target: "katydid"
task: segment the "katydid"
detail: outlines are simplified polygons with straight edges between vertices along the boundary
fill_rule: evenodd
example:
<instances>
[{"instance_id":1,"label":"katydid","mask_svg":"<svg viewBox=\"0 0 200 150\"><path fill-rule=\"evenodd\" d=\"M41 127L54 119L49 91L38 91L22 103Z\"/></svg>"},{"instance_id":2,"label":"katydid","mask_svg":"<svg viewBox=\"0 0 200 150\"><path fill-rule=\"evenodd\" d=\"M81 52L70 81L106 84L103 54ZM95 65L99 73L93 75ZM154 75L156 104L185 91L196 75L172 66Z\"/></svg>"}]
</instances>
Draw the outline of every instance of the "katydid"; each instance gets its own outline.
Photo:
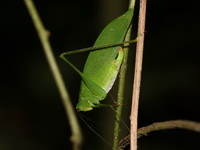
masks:
<instances>
[{"instance_id":1,"label":"katydid","mask_svg":"<svg viewBox=\"0 0 200 150\"><path fill-rule=\"evenodd\" d=\"M100 101L105 99L109 91L112 87L117 76L120 67L123 61L123 50L119 43L123 43L128 29L131 23L133 15L133 9L130 9L122 15L114 20L106 26L97 39L94 45L91 49L96 49L98 46L102 50L91 51L87 59L84 67L83 72L80 71L65 58L65 55L68 55L68 52L61 54L60 57L66 62L80 75L82 79L78 105L77 103L76 109L80 111L89 111L96 107L101 106ZM101 45L109 45L105 48L102 48Z\"/></svg>"}]
</instances>

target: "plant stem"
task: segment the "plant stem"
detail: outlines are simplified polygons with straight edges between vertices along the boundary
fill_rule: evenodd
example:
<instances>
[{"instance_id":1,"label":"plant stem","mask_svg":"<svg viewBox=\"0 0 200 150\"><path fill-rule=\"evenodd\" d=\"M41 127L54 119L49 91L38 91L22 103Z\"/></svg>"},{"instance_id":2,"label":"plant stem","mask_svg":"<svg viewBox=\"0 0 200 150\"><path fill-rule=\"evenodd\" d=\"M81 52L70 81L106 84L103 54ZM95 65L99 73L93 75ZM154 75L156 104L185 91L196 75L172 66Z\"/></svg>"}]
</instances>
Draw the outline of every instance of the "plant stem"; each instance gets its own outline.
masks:
<instances>
[{"instance_id":1,"label":"plant stem","mask_svg":"<svg viewBox=\"0 0 200 150\"><path fill-rule=\"evenodd\" d=\"M121 67L120 74L118 90L118 94L117 103L118 107L116 109L116 114L115 118L116 118L115 122L114 131L114 135L113 150L117 150L118 148L119 139L118 139L120 131L120 123L122 112L123 99L124 89L125 82L126 70L127 64L128 52L128 48L124 48L124 59L123 63ZM128 30L127 36L126 40L130 39L131 33L130 35L130 30Z\"/></svg>"},{"instance_id":2,"label":"plant stem","mask_svg":"<svg viewBox=\"0 0 200 150\"><path fill-rule=\"evenodd\" d=\"M167 121L154 123L152 124L138 129L137 138L139 138L143 136L146 136L151 132L164 130L175 129L183 129L192 131L200 133L200 123L198 122L191 121L185 120L170 120L172 121ZM119 146L119 150L123 150L130 145L130 135L128 135L120 141Z\"/></svg>"},{"instance_id":3,"label":"plant stem","mask_svg":"<svg viewBox=\"0 0 200 150\"><path fill-rule=\"evenodd\" d=\"M131 146L130 144L131 150L137 150L137 130L138 112L139 99L140 89L141 79L142 65L143 55L144 39L144 35L138 39L136 49L135 69L134 78L133 91L132 100L131 113L130 118L131 122L130 127L131 125L131 132L130 130L131 136ZM146 0L140 0L139 20L138 23L138 37L141 33L143 34L145 30L146 9Z\"/></svg>"},{"instance_id":4,"label":"plant stem","mask_svg":"<svg viewBox=\"0 0 200 150\"><path fill-rule=\"evenodd\" d=\"M136 0L130 0L129 3L129 9L134 9L135 8L135 4Z\"/></svg>"},{"instance_id":5,"label":"plant stem","mask_svg":"<svg viewBox=\"0 0 200 150\"><path fill-rule=\"evenodd\" d=\"M122 113L123 99L125 83L126 70L127 66L128 52L129 48L124 48L124 59L123 63L121 67L120 74L118 89L118 93L117 104L118 106L116 110L116 114L115 119L116 117L114 128L114 133L113 146L113 150L117 150L118 148L119 139L118 139L120 131L120 122ZM131 25L127 32L127 34L125 40L126 41L130 41L131 35L132 26ZM135 0L130 0L129 7L129 9L134 9L135 4ZM126 44L125 46L129 45L130 44Z\"/></svg>"},{"instance_id":6,"label":"plant stem","mask_svg":"<svg viewBox=\"0 0 200 150\"><path fill-rule=\"evenodd\" d=\"M38 34L40 40L43 47L43 49L47 59L54 78L61 97L63 104L64 105L66 114L68 118L72 133L71 140L73 144L73 149L75 150L79 150L81 146L82 142L82 134L77 118L67 91L67 88L66 88L57 64L54 56L52 50L48 37L49 37L48 32L44 27L37 11L32 0L24 0L25 3L32 19Z\"/></svg>"}]
</instances>

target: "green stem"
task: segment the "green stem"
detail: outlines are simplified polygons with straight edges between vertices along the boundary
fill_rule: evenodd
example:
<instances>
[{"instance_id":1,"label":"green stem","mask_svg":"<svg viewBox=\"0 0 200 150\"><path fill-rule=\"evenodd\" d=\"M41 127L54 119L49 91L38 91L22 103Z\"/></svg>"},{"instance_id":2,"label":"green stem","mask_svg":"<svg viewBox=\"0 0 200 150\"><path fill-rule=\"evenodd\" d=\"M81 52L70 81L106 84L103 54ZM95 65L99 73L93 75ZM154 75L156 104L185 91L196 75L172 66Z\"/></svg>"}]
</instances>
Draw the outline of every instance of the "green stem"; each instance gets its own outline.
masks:
<instances>
[{"instance_id":1,"label":"green stem","mask_svg":"<svg viewBox=\"0 0 200 150\"><path fill-rule=\"evenodd\" d=\"M80 150L82 143L82 134L77 118L67 91L67 89L64 84L64 82L63 80L54 56L52 50L48 37L48 31L45 29L39 16L32 0L24 0L25 3L32 19L38 34L40 40L43 47L43 49L47 59L54 78L61 97L63 104L65 108L66 114L69 120L69 123L71 128L72 134L71 138L70 138L73 144L73 149L76 150Z\"/></svg>"},{"instance_id":2,"label":"green stem","mask_svg":"<svg viewBox=\"0 0 200 150\"><path fill-rule=\"evenodd\" d=\"M118 94L117 103L118 106L116 110L116 114L115 119L116 117L114 128L114 133L113 146L113 150L117 150L118 148L119 139L118 136L119 138L120 128L120 122L122 113L123 99L125 83L126 70L127 66L128 52L129 48L124 48L124 59L123 63L121 67L120 73ZM131 35L132 26L131 25L128 31L126 36L125 41L130 41ZM135 1L136 0L130 0L129 5L129 9L133 9L134 11Z\"/></svg>"}]
</instances>

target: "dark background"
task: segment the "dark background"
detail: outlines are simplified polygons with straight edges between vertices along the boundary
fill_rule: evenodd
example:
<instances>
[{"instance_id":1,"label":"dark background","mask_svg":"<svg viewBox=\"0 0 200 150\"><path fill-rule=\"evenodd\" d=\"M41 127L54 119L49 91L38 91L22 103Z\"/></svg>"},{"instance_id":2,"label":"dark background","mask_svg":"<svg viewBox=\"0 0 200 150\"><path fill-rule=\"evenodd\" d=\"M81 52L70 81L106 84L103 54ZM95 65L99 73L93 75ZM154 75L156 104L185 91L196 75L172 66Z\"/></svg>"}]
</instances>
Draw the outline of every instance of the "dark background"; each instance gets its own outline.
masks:
<instances>
[{"instance_id":1,"label":"dark background","mask_svg":"<svg viewBox=\"0 0 200 150\"><path fill-rule=\"evenodd\" d=\"M1 2L1 40L1 54L0 65L1 69L0 88L0 150L62 150L71 149L69 138L71 134L68 122L53 78L46 60L39 40L29 15L23 1L14 1L9 0ZM200 25L199 0L169 0L165 1L155 0L148 0L144 56L139 114L139 127L145 126L154 122L176 119L185 119L189 120L200 121L200 98L199 94L200 86L200 68L199 54L200 48L199 43ZM52 0L46 1L34 0L46 28L51 32L50 40L58 63L61 70L75 107L78 97L80 78L69 66L59 59L59 54L65 51L92 46L96 38L101 31L110 21L124 13L127 9L128 5L128 0L90 0L86 1L78 0L74 1L60 0L54 1ZM200 134L187 131L178 130L176 131L164 131L151 134L147 137L140 139L138 145L139 150L145 150L149 149L158 150L175 150L200 149L199 138L200 140ZM112 139L114 115L112 111L105 108L101 108L83 114L96 122L100 122L104 125L97 125L88 121L93 128L108 141L112 143ZM125 93L124 120L128 123L130 108L134 60L135 55L134 50L134 43L130 53ZM96 149L112 149L109 145L104 142L89 129L80 119L81 126L83 130L85 138L85 149L89 150ZM87 53L68 56L71 62L80 69L83 67ZM133 39L135 36L137 24L138 3L133 23ZM122 137L129 134L127 130L122 127ZM116 87L110 92L116 100ZM104 103L112 103L110 95Z\"/></svg>"}]
</instances>

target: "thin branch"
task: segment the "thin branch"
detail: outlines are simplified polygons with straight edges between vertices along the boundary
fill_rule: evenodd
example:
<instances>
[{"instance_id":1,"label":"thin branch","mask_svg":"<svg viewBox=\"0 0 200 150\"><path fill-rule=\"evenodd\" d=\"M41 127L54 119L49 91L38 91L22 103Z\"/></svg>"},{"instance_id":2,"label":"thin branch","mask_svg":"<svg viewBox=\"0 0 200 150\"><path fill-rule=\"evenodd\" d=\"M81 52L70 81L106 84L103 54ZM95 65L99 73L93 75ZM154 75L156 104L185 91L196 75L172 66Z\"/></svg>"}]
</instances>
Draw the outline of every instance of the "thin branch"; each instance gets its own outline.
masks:
<instances>
[{"instance_id":1,"label":"thin branch","mask_svg":"<svg viewBox=\"0 0 200 150\"><path fill-rule=\"evenodd\" d=\"M120 131L120 122L122 113L123 103L123 99L125 83L126 70L127 66L128 52L129 48L124 48L124 59L119 75L120 73L119 83L118 88L119 86L118 93L117 104L118 106L116 110L116 114L115 119L116 117L114 128L114 135L113 146L113 150L117 150L118 148L119 139L118 139ZM125 41L130 41L131 35L132 26L130 26L126 36ZM129 5L129 9L134 9L135 4L135 0L130 0ZM125 46L129 45L130 44L125 44Z\"/></svg>"},{"instance_id":2,"label":"thin branch","mask_svg":"<svg viewBox=\"0 0 200 150\"><path fill-rule=\"evenodd\" d=\"M65 86L60 72L54 56L52 50L48 37L48 33L46 29L44 27L37 11L32 0L24 0L24 1L31 16L41 42L45 54L47 59L54 78L58 89L61 96L62 101L65 108L66 114L68 118L72 133L71 140L73 144L73 149L75 150L79 150L81 146L82 142L82 134L78 121L68 94L67 89Z\"/></svg>"},{"instance_id":3,"label":"thin branch","mask_svg":"<svg viewBox=\"0 0 200 150\"><path fill-rule=\"evenodd\" d=\"M141 77L142 67L143 54L144 38L144 34L142 37L138 39L136 49L136 57L135 68L134 79L133 90L132 101L131 114L130 118L131 122L130 127L131 125L131 150L137 150L137 129L138 111L139 98L140 90ZM139 20L138 23L138 36L141 34L143 34L145 30L146 9L146 0L140 0Z\"/></svg>"},{"instance_id":4,"label":"thin branch","mask_svg":"<svg viewBox=\"0 0 200 150\"><path fill-rule=\"evenodd\" d=\"M141 138L142 136L146 136L151 132L163 130L176 129L182 129L189 130L195 132L199 132L200 134L200 123L198 122L191 121L185 120L174 120L170 121L160 122L154 123L145 127L140 128L138 129L137 138ZM130 145L130 134L120 141L119 146L119 150L123 150Z\"/></svg>"}]
</instances>

